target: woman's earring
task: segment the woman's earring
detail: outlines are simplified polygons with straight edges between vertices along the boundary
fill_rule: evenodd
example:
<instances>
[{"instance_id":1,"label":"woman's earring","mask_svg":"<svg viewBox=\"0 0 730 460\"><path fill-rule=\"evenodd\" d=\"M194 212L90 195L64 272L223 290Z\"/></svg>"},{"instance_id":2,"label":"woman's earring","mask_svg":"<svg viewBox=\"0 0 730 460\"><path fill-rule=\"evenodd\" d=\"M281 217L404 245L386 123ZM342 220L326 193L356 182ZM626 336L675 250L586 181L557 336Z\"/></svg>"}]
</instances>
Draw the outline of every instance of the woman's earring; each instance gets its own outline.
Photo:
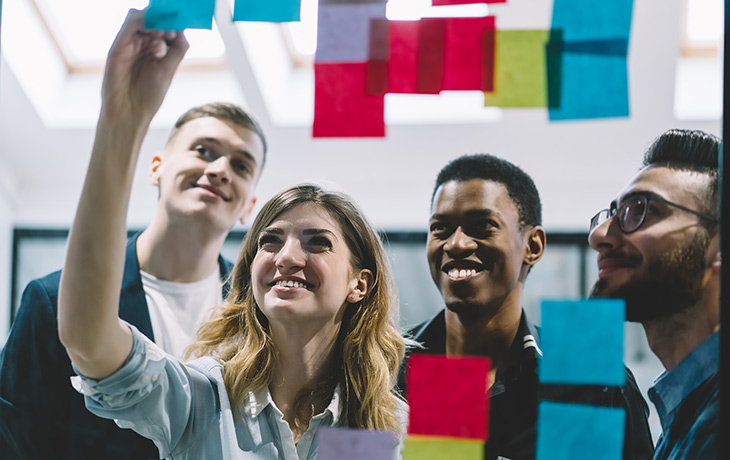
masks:
<instances>
[{"instance_id":1,"label":"woman's earring","mask_svg":"<svg viewBox=\"0 0 730 460\"><path fill-rule=\"evenodd\" d=\"M353 293L353 294L350 295L350 298L352 302L356 301L357 297L357 295Z\"/></svg>"}]
</instances>

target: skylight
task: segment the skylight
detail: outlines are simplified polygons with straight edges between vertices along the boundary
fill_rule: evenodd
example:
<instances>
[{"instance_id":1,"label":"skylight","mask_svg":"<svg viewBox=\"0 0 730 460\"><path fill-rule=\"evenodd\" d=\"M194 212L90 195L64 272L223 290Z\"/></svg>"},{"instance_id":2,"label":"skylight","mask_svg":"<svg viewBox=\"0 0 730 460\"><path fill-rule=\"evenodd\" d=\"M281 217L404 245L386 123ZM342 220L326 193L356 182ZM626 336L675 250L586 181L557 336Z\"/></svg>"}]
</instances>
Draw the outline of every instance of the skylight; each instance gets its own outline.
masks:
<instances>
[{"instance_id":1,"label":"skylight","mask_svg":"<svg viewBox=\"0 0 730 460\"><path fill-rule=\"evenodd\" d=\"M70 71L101 70L109 48L127 13L130 8L144 9L148 4L148 0L26 0L32 3L54 39ZM186 36L191 45L184 62L187 65L221 64L225 55L225 47L214 23L214 30L187 30Z\"/></svg>"}]
</instances>

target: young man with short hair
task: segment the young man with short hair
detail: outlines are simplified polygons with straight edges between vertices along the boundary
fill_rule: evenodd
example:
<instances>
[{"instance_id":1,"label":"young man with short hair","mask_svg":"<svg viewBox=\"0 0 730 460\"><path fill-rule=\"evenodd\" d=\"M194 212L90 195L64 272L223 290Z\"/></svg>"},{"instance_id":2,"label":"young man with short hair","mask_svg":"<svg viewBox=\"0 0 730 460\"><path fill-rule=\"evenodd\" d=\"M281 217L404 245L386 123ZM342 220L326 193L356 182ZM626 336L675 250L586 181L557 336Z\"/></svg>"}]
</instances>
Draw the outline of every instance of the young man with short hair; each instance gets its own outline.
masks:
<instances>
[{"instance_id":1,"label":"young man with short hair","mask_svg":"<svg viewBox=\"0 0 730 460\"><path fill-rule=\"evenodd\" d=\"M626 440L623 458L651 458L652 446L647 420L648 409L628 368L626 385L622 388L538 386L537 367L542 355L538 330L527 318L522 308L522 292L528 272L542 257L547 239L541 224L541 206L538 191L529 175L508 161L486 154L460 156L445 166L438 175L433 193L427 244L427 256L433 280L441 292L446 308L411 331L415 339L424 345L424 349L413 349L413 353L484 356L491 359L491 370L488 377L490 405L489 436L485 449L485 459L531 459L535 457L537 411L538 401L543 397L555 400L625 408L627 412ZM405 390L405 377L401 375L400 386Z\"/></svg>"},{"instance_id":2,"label":"young man with short hair","mask_svg":"<svg viewBox=\"0 0 730 460\"><path fill-rule=\"evenodd\" d=\"M214 103L193 108L179 118L162 152L154 156L148 175L160 192L155 214L149 227L128 241L122 283L119 315L171 353L180 357L210 308L221 303L225 295L224 281L232 265L218 254L233 224L246 220L255 205L254 189L265 160L266 143L260 125L238 106L226 103ZM107 420L100 419L86 410L82 396L71 387L70 377L76 374L58 337L56 313L60 271L30 282L22 296L21 305L0 359L0 457L4 459L125 459L138 460L158 457L157 448L150 441ZM101 159L116 166L118 180L131 180L145 135L187 47L184 35L143 30L144 13L132 10L110 53L105 73L102 107L95 137L93 161ZM149 46L164 48L162 53L154 54Z\"/></svg>"},{"instance_id":3,"label":"young man with short hair","mask_svg":"<svg viewBox=\"0 0 730 460\"><path fill-rule=\"evenodd\" d=\"M649 397L656 407L663 431L656 447L655 459L684 458L713 459L718 457L719 369L720 286L721 255L719 247L718 202L719 186L718 153L721 140L703 131L670 130L656 139L646 152L642 168L607 209L596 214L591 221L590 244L598 253L599 278L593 289L592 296L626 299L626 320L641 323L646 333L649 346L666 369L649 391Z\"/></svg>"}]
</instances>

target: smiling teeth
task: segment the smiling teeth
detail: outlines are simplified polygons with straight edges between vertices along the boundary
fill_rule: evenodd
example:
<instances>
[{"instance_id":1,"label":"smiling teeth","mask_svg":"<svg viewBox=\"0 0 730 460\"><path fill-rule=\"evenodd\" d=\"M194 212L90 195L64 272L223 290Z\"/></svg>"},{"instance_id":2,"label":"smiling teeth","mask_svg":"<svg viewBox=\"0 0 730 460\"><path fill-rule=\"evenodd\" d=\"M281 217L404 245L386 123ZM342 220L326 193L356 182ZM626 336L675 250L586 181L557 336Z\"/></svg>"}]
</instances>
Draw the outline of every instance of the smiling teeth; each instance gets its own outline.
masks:
<instances>
[{"instance_id":1,"label":"smiling teeth","mask_svg":"<svg viewBox=\"0 0 730 460\"><path fill-rule=\"evenodd\" d=\"M478 272L474 269L453 269L448 272L448 276L452 278L465 278L473 276Z\"/></svg>"},{"instance_id":2,"label":"smiling teeth","mask_svg":"<svg viewBox=\"0 0 730 460\"><path fill-rule=\"evenodd\" d=\"M297 281L287 280L283 280L275 283L276 285L284 287L289 287L306 288L306 284Z\"/></svg>"}]
</instances>

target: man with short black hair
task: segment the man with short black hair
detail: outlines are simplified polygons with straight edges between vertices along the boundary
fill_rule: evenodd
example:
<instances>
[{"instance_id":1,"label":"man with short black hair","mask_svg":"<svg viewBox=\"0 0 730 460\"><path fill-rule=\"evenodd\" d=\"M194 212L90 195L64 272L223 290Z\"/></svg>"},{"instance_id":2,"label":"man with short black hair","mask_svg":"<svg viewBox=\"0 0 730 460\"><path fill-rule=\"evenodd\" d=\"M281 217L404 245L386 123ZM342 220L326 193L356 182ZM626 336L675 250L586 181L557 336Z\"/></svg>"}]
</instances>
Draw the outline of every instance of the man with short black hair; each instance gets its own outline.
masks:
<instances>
[{"instance_id":1,"label":"man with short black hair","mask_svg":"<svg viewBox=\"0 0 730 460\"><path fill-rule=\"evenodd\" d=\"M718 206L719 182L718 159L720 139L706 132L674 129L659 136L646 152L642 168L607 209L596 214L591 221L590 244L598 253L599 278L593 289L592 296L625 298L627 320L641 323L646 333L649 346L666 369L649 391L649 397L657 408L663 431L656 447L655 459L685 458L712 459L718 456L719 373L720 283L721 256L719 247Z\"/></svg>"},{"instance_id":2,"label":"man with short black hair","mask_svg":"<svg viewBox=\"0 0 730 460\"><path fill-rule=\"evenodd\" d=\"M411 331L415 339L424 345L424 349L413 349L412 353L485 356L491 359L491 370L488 377L490 405L489 436L485 449L485 459L531 459L535 457L537 409L539 399L545 397L555 400L626 408L627 416L624 459L649 459L652 454L652 443L647 421L648 409L629 370L624 388L539 386L537 376L537 368L542 354L538 329L529 321L522 308L523 287L529 271L542 258L547 238L541 224L541 206L539 194L533 181L522 169L503 159L486 154L460 156L445 166L438 175L432 196L431 216L428 233L427 254L433 280L443 296L446 309ZM406 379L402 372L399 384L407 396Z\"/></svg>"}]
</instances>

